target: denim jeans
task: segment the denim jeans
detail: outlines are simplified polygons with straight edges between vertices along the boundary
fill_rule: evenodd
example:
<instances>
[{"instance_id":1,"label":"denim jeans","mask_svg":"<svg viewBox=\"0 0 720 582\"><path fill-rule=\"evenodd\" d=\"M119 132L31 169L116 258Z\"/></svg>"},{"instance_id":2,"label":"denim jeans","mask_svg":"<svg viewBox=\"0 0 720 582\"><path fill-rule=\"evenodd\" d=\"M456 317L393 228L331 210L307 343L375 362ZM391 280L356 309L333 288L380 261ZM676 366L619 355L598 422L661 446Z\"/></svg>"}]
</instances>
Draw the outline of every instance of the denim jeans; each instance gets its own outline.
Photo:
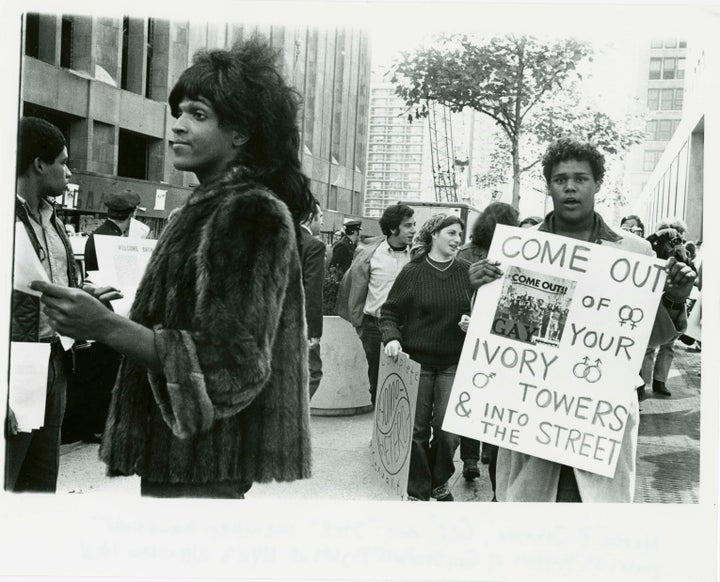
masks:
<instances>
[{"instance_id":1,"label":"denim jeans","mask_svg":"<svg viewBox=\"0 0 720 582\"><path fill-rule=\"evenodd\" d=\"M381 335L378 325L377 319L365 314L361 325L357 330L359 336L365 353L368 366L368 375L370 396L372 404L375 405L379 368L380 350L382 342Z\"/></svg>"},{"instance_id":2,"label":"denim jeans","mask_svg":"<svg viewBox=\"0 0 720 582\"><path fill-rule=\"evenodd\" d=\"M433 489L445 484L453 474L455 469L453 459L456 450L459 444L459 436L442 430L442 424L449 399L457 365L443 368L422 366L419 382L411 451L408 486L408 494L418 499L429 500Z\"/></svg>"},{"instance_id":3,"label":"denim jeans","mask_svg":"<svg viewBox=\"0 0 720 582\"><path fill-rule=\"evenodd\" d=\"M674 357L674 348L675 338L671 341L661 345L657 350L657 355L655 355L656 348L648 348L642 363L641 375L646 386L650 386L653 380L662 382L666 382Z\"/></svg>"},{"instance_id":4,"label":"denim jeans","mask_svg":"<svg viewBox=\"0 0 720 582\"><path fill-rule=\"evenodd\" d=\"M468 437L462 436L460 438L460 457L463 462L468 461L472 462L473 461L477 463L480 459L480 451L481 443L477 440Z\"/></svg>"}]
</instances>

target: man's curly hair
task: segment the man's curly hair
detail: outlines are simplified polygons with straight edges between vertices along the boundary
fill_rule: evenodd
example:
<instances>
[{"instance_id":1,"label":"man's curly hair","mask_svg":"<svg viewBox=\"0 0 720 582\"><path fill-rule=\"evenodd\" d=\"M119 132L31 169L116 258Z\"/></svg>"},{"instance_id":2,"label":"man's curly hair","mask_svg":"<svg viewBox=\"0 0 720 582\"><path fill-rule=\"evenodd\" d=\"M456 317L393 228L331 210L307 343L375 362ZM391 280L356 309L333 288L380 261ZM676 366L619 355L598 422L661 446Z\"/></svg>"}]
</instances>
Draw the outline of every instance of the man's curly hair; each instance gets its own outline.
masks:
<instances>
[{"instance_id":1,"label":"man's curly hair","mask_svg":"<svg viewBox=\"0 0 720 582\"><path fill-rule=\"evenodd\" d=\"M542 159L543 174L547 184L550 184L552 170L555 165L568 160L587 161L591 166L593 177L596 182L602 181L605 173L605 161L604 157L592 143L579 141L572 138L561 138L550 145L547 149Z\"/></svg>"}]
</instances>

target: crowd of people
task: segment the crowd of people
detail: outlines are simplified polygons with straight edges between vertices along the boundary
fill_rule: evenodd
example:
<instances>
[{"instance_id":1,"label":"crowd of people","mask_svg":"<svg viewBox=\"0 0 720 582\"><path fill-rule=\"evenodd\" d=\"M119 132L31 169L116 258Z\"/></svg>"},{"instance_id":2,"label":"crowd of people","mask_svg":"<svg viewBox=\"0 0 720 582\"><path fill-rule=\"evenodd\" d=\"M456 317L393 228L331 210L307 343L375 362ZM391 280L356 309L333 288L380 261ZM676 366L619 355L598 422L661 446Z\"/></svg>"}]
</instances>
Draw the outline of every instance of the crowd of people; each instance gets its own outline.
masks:
<instances>
[{"instance_id":1,"label":"crowd of people","mask_svg":"<svg viewBox=\"0 0 720 582\"><path fill-rule=\"evenodd\" d=\"M317 237L324 214L299 163L298 94L282 79L271 47L255 37L228 50L199 51L173 87L168 100L174 118L172 144L175 168L196 174L199 184L183 207L174 213L158 241L127 318L113 312L111 301L122 296L119 289L93 285L91 275L80 288L72 249L50 199L63 193L69 178L67 145L61 132L49 122L29 117L20 121L17 172L16 221L24 227L49 280L31 283L40 296L13 291L12 341L51 344L44 427L20 433L12 410L8 410L6 490L54 492L58 475L60 434L74 350L65 353L59 336L74 338L78 346L89 340L107 351L101 367L113 384L102 431L100 454L109 475L139 475L144 496L242 498L256 482L308 479L311 475L309 403L323 376L321 355L323 278L333 268L341 279L336 312L356 328L366 357L371 404L375 404L381 349L391 358L403 351L421 366L409 465L408 498L418 500L453 501L449 481L455 470L453 459L459 446L466 480L480 477L479 460L487 463L495 501L632 501L639 411L631 409L614 479L507 449L488 446L441 429L477 289L503 275L503 266L487 258L496 224L534 228L569 238L651 255L651 243L631 232L638 224L613 230L594 209L594 198L603 183L604 159L593 145L565 138L550 145L541 163L553 209L544 219L532 216L520 221L517 210L504 203L490 204L474 224L469 244L462 245L465 223L453 214L438 214L417 226L412 208L400 202L386 208L379 222L383 234L358 247L361 221L349 221L330 251ZM685 330L687 300L696 275L687 257L672 253L667 259L668 280L647 351L670 344ZM548 341L557 341L567 309L526 294L510 295L500 309ZM94 234L126 235L139 200L132 192L119 192L107 198L108 220ZM92 236L87 249L87 271L97 267ZM652 385L665 381L657 372Z\"/></svg>"}]
</instances>

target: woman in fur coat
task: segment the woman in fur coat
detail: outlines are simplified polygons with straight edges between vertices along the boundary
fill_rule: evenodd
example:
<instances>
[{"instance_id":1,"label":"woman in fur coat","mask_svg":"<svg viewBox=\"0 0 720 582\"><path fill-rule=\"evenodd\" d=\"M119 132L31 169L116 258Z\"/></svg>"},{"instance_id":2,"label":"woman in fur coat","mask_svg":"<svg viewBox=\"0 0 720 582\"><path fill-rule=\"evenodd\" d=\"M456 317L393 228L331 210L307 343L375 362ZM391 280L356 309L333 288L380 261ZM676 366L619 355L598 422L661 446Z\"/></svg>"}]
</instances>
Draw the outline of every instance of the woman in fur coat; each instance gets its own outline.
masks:
<instances>
[{"instance_id":1,"label":"woman in fur coat","mask_svg":"<svg viewBox=\"0 0 720 582\"><path fill-rule=\"evenodd\" d=\"M32 284L43 293L44 308L61 334L104 342L124 355L114 390L100 454L111 475L140 475L142 495L242 498L253 482L286 481L310 477L309 412L306 333L296 228L312 208L312 198L298 158L297 93L286 85L275 66L275 52L255 38L228 49L197 53L193 65L183 73L168 98L175 119L173 145L175 168L195 173L200 184L161 236L140 286L128 320L115 314L84 292L40 283Z\"/></svg>"}]
</instances>

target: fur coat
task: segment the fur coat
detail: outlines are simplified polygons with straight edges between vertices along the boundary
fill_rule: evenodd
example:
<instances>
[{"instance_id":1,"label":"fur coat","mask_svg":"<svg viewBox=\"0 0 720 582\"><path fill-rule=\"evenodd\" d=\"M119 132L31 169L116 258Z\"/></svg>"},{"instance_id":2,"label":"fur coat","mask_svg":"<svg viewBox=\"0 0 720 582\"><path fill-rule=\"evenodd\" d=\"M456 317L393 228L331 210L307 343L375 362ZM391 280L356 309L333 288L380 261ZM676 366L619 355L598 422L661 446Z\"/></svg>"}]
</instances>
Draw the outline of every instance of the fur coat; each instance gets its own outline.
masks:
<instances>
[{"instance_id":1,"label":"fur coat","mask_svg":"<svg viewBox=\"0 0 720 582\"><path fill-rule=\"evenodd\" d=\"M287 207L266 189L244 182L237 173L230 173L218 182L197 189L174 221L167 226L158 243L139 288L129 317L155 331L155 346L164 370L156 374L127 358L123 360L115 386L100 454L111 475L137 474L155 483L203 483L233 480L248 482L287 481L310 477L309 402L307 372L307 348L302 281L295 232Z\"/></svg>"}]
</instances>

